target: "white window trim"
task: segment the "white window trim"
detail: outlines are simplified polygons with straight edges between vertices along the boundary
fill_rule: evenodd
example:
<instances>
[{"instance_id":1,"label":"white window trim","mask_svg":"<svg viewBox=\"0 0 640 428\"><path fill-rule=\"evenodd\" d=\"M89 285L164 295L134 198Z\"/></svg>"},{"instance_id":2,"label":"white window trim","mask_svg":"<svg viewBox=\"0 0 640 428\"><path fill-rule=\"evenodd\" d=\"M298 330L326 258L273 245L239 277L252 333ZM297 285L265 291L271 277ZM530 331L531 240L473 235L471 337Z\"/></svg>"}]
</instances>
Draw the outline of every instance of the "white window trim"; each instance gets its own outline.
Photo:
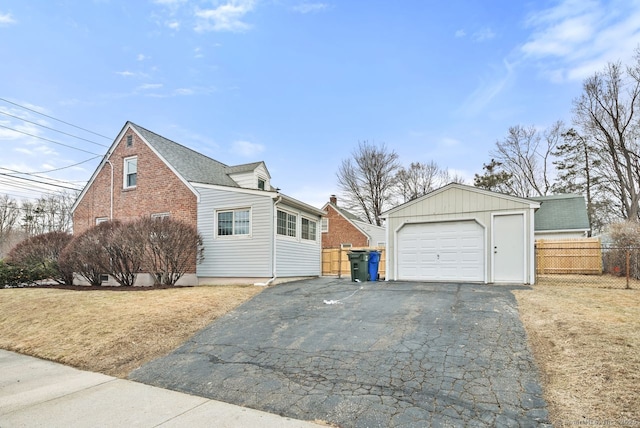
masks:
<instances>
[{"instance_id":1,"label":"white window trim","mask_svg":"<svg viewBox=\"0 0 640 428\"><path fill-rule=\"evenodd\" d=\"M276 237L283 239L296 240L296 241L300 240L301 224L301 217L299 212L292 211L286 209L278 208L277 211L286 213L288 215L292 215L296 217L296 223L295 221L296 226L295 235L293 236L288 235L288 233L285 235L278 233L277 214L276 215ZM287 226L288 224L288 217L287 219ZM288 232L288 225L287 230Z\"/></svg>"},{"instance_id":2,"label":"white window trim","mask_svg":"<svg viewBox=\"0 0 640 428\"><path fill-rule=\"evenodd\" d=\"M151 214L151 218L156 219L168 218L170 217L170 213L168 212L162 212L160 213L155 213Z\"/></svg>"},{"instance_id":3,"label":"white window trim","mask_svg":"<svg viewBox=\"0 0 640 428\"><path fill-rule=\"evenodd\" d=\"M268 182L267 179L261 176L258 176L257 179L257 187L255 187L259 190L268 190L267 187ZM262 189L260 189L259 184L260 181L263 181L264 183L264 188Z\"/></svg>"},{"instance_id":4,"label":"white window trim","mask_svg":"<svg viewBox=\"0 0 640 428\"><path fill-rule=\"evenodd\" d=\"M328 233L329 231L329 218L327 217L322 217L321 221L321 225L320 230L321 228L321 233Z\"/></svg>"},{"instance_id":5,"label":"white window trim","mask_svg":"<svg viewBox=\"0 0 640 428\"><path fill-rule=\"evenodd\" d=\"M95 223L97 225L102 223L105 222L109 221L109 218L107 217L97 217Z\"/></svg>"},{"instance_id":6,"label":"white window trim","mask_svg":"<svg viewBox=\"0 0 640 428\"><path fill-rule=\"evenodd\" d=\"M311 217L301 215L300 218L300 238L302 242L315 243L318 241L318 221L316 217L316 219L310 218ZM308 221L311 222L315 223L315 235L313 239L303 238L302 233L302 221L303 219Z\"/></svg>"},{"instance_id":7,"label":"white window trim","mask_svg":"<svg viewBox=\"0 0 640 428\"><path fill-rule=\"evenodd\" d=\"M138 171L137 160L137 156L130 156L132 157L127 157L123 159L123 189L132 189L137 187L137 175ZM127 176L129 175L127 169L128 161L134 160L135 159L136 161L136 185L131 186L127 186Z\"/></svg>"},{"instance_id":8,"label":"white window trim","mask_svg":"<svg viewBox=\"0 0 640 428\"><path fill-rule=\"evenodd\" d=\"M253 220L252 213L252 207L241 206L243 207L238 207L222 208L214 210L214 239L246 239L252 237ZM225 212L234 212L237 211L249 211L249 234L242 234L220 235L218 233L218 214Z\"/></svg>"}]
</instances>

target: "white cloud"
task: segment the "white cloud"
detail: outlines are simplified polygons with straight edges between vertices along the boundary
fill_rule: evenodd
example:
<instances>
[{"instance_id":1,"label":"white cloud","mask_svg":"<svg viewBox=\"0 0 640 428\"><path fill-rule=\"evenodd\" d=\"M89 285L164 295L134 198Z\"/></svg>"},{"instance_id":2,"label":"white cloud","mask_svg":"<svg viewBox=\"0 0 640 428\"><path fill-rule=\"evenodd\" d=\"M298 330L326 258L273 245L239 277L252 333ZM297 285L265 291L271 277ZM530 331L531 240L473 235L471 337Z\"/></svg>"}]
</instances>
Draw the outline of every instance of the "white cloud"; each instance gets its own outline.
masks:
<instances>
[{"instance_id":1,"label":"white cloud","mask_svg":"<svg viewBox=\"0 0 640 428\"><path fill-rule=\"evenodd\" d=\"M324 3L310 3L304 2L293 7L292 9L296 12L304 14L311 13L320 12L328 9L330 4Z\"/></svg>"},{"instance_id":2,"label":"white cloud","mask_svg":"<svg viewBox=\"0 0 640 428\"><path fill-rule=\"evenodd\" d=\"M232 152L241 156L245 157L249 157L254 156L264 151L264 146L260 144L254 143L247 141L236 141L232 143Z\"/></svg>"},{"instance_id":3,"label":"white cloud","mask_svg":"<svg viewBox=\"0 0 640 428\"><path fill-rule=\"evenodd\" d=\"M138 62L139 61L142 61L150 59L151 58L143 54L138 54L136 58Z\"/></svg>"},{"instance_id":4,"label":"white cloud","mask_svg":"<svg viewBox=\"0 0 640 428\"><path fill-rule=\"evenodd\" d=\"M130 77L135 76L135 73L128 71L120 71L115 73L117 74L124 77Z\"/></svg>"},{"instance_id":5,"label":"white cloud","mask_svg":"<svg viewBox=\"0 0 640 428\"><path fill-rule=\"evenodd\" d=\"M174 20L166 23L166 25L169 29L173 30L177 30L176 31L180 29L180 22L175 20Z\"/></svg>"},{"instance_id":6,"label":"white cloud","mask_svg":"<svg viewBox=\"0 0 640 428\"><path fill-rule=\"evenodd\" d=\"M163 87L163 84L155 83L157 84L145 84L138 86L137 90L150 90L159 89Z\"/></svg>"},{"instance_id":7,"label":"white cloud","mask_svg":"<svg viewBox=\"0 0 640 428\"><path fill-rule=\"evenodd\" d=\"M521 46L520 51L524 58L537 61L541 66L543 74L553 81L581 80L600 70L609 62L621 61L626 62L633 56L634 50L640 43L640 3L615 0L605 3L591 0L564 0L555 6L530 15L526 22L527 27L533 29L528 41Z\"/></svg>"},{"instance_id":8,"label":"white cloud","mask_svg":"<svg viewBox=\"0 0 640 428\"><path fill-rule=\"evenodd\" d=\"M14 24L17 22L10 13L0 13L0 26L4 26Z\"/></svg>"},{"instance_id":9,"label":"white cloud","mask_svg":"<svg viewBox=\"0 0 640 428\"><path fill-rule=\"evenodd\" d=\"M485 82L481 82L480 86L465 100L460 110L463 114L474 115L482 111L491 101L508 87L512 82L515 71L515 66L504 59L503 65L503 69L497 72L497 78L493 78Z\"/></svg>"},{"instance_id":10,"label":"white cloud","mask_svg":"<svg viewBox=\"0 0 640 428\"><path fill-rule=\"evenodd\" d=\"M466 34L465 30L461 29L460 29L455 32L455 37L457 38L461 38L466 36Z\"/></svg>"},{"instance_id":11,"label":"white cloud","mask_svg":"<svg viewBox=\"0 0 640 428\"><path fill-rule=\"evenodd\" d=\"M473 34L472 39L476 42L482 42L493 39L495 36L495 34L491 28L486 27L477 31Z\"/></svg>"},{"instance_id":12,"label":"white cloud","mask_svg":"<svg viewBox=\"0 0 640 428\"><path fill-rule=\"evenodd\" d=\"M242 32L246 31L252 27L242 20L246 14L252 11L255 6L255 0L232 0L213 9L200 9L195 12L195 17L199 19L194 29L197 32L219 31Z\"/></svg>"}]
</instances>

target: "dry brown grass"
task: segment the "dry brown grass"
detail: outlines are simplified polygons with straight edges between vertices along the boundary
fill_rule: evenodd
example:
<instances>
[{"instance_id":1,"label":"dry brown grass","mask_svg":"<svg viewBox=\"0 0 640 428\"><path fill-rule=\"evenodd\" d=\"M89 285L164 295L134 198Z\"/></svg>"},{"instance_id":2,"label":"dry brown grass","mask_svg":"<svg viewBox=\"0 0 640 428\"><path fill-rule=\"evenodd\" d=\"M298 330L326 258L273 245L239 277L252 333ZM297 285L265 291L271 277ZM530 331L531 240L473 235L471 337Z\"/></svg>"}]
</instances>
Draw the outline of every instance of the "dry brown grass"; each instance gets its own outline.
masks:
<instances>
[{"instance_id":1,"label":"dry brown grass","mask_svg":"<svg viewBox=\"0 0 640 428\"><path fill-rule=\"evenodd\" d=\"M618 426L628 425L640 427L640 291L541 285L537 285L531 290L514 291L536 361L541 371L545 397L549 405L552 422L557 426L564 426L580 424Z\"/></svg>"},{"instance_id":2,"label":"dry brown grass","mask_svg":"<svg viewBox=\"0 0 640 428\"><path fill-rule=\"evenodd\" d=\"M59 362L83 369L125 378L131 370L174 349L213 320L229 311L261 291L261 287L249 286L201 286L132 291L90 290L79 291L41 288L0 290L0 348Z\"/></svg>"}]
</instances>

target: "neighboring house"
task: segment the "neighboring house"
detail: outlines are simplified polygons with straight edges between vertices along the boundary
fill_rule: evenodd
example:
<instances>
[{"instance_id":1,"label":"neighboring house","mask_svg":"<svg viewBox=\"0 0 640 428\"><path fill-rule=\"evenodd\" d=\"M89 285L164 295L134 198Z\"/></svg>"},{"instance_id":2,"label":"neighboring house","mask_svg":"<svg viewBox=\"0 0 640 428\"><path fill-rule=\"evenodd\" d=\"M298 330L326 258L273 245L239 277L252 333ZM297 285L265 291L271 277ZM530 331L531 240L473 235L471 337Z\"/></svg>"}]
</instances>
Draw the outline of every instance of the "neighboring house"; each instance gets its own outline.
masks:
<instances>
[{"instance_id":1,"label":"neighboring house","mask_svg":"<svg viewBox=\"0 0 640 428\"><path fill-rule=\"evenodd\" d=\"M589 236L590 229L590 225L584 198L582 195L568 194L556 195L529 198L542 204L535 214L535 239L556 240L585 238Z\"/></svg>"},{"instance_id":2,"label":"neighboring house","mask_svg":"<svg viewBox=\"0 0 640 428\"><path fill-rule=\"evenodd\" d=\"M403 204L384 213L387 234L386 279L397 280L533 284L535 280L534 243L534 212L541 204L531 200L497 193L460 184L452 183L416 199Z\"/></svg>"},{"instance_id":3,"label":"neighboring house","mask_svg":"<svg viewBox=\"0 0 640 428\"><path fill-rule=\"evenodd\" d=\"M359 247L379 247L385 245L385 228L362 221L359 217L342 208L338 207L337 198L335 195L330 195L330 201L323 206L322 210L326 212L326 216L322 220L322 248Z\"/></svg>"},{"instance_id":4,"label":"neighboring house","mask_svg":"<svg viewBox=\"0 0 640 428\"><path fill-rule=\"evenodd\" d=\"M115 219L127 221L143 216L170 217L196 226L203 238L204 248L204 261L196 266L194 261L190 274L185 276L180 283L208 284L238 282L265 282L273 278L321 276L321 256L320 221L324 212L281 193L271 185L271 177L263 161L235 166L228 166L127 121L73 206L74 234L78 234L100 222ZM152 280L141 276L137 280L141 285Z\"/></svg>"}]
</instances>

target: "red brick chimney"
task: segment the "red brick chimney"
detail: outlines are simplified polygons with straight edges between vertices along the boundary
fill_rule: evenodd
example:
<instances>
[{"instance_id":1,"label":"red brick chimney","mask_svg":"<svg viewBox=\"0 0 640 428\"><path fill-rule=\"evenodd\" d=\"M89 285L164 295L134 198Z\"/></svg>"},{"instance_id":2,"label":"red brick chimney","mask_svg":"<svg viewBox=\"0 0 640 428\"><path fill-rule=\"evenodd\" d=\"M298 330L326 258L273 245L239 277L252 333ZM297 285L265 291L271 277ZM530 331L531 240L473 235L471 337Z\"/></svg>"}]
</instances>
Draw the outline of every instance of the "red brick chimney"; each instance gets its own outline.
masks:
<instances>
[{"instance_id":1,"label":"red brick chimney","mask_svg":"<svg viewBox=\"0 0 640 428\"><path fill-rule=\"evenodd\" d=\"M337 206L337 199L336 195L331 195L330 198L330 203Z\"/></svg>"}]
</instances>

